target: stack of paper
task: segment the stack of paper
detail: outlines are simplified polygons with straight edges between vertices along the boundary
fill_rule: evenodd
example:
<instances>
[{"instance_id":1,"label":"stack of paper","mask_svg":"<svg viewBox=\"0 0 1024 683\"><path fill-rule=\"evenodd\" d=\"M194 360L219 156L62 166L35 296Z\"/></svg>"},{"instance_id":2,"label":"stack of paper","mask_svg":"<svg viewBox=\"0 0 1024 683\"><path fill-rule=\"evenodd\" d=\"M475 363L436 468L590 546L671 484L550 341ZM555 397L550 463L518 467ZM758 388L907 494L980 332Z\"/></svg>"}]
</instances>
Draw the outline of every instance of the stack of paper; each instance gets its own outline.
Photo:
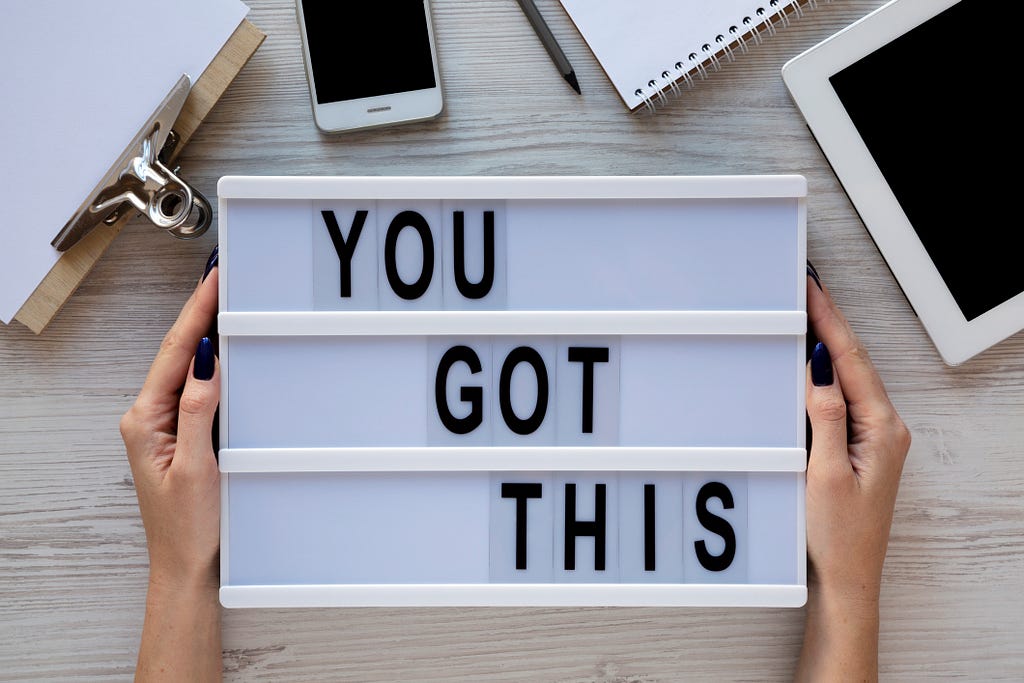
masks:
<instances>
[{"instance_id":1,"label":"stack of paper","mask_svg":"<svg viewBox=\"0 0 1024 683\"><path fill-rule=\"evenodd\" d=\"M0 167L0 203L4 212L0 227L0 321L8 324L60 256L49 242L68 221L184 72L195 82L241 23L249 9L238 0L178 0L171 4L154 0L98 0L91 2L67 2L63 0L14 0L0 4L0 63L5 64L3 103L0 107L0 134L4 142L4 159Z\"/></svg>"}]
</instances>

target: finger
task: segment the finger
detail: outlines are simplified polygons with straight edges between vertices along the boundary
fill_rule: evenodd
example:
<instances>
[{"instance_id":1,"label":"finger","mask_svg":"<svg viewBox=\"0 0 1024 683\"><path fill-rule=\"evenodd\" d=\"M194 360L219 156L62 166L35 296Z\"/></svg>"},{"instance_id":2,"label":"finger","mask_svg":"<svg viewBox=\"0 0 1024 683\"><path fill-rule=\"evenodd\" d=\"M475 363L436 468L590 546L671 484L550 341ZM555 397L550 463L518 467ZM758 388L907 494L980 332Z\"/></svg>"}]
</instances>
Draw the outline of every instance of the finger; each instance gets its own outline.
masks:
<instances>
[{"instance_id":1,"label":"finger","mask_svg":"<svg viewBox=\"0 0 1024 683\"><path fill-rule=\"evenodd\" d=\"M885 388L865 349L825 287L808 277L808 292L807 301L809 322L812 331L829 350L836 373L841 379L843 392L851 410L856 411L863 407L867 409L887 409L891 407Z\"/></svg>"},{"instance_id":2,"label":"finger","mask_svg":"<svg viewBox=\"0 0 1024 683\"><path fill-rule=\"evenodd\" d=\"M138 397L141 403L164 402L176 404L178 392L184 384L190 363L199 341L209 330L217 312L218 300L218 273L216 267L199 286L184 306L178 318L165 337Z\"/></svg>"},{"instance_id":3,"label":"finger","mask_svg":"<svg viewBox=\"0 0 1024 683\"><path fill-rule=\"evenodd\" d=\"M813 434L813 440L808 467L839 468L843 471L852 471L847 444L847 410L842 388L835 374L828 348L819 342L815 347L808 365L806 392L807 411Z\"/></svg>"},{"instance_id":4,"label":"finger","mask_svg":"<svg viewBox=\"0 0 1024 683\"><path fill-rule=\"evenodd\" d=\"M202 463L205 458L213 459L212 428L220 394L219 369L211 340L204 336L198 344L192 364L179 403L177 445L173 464L184 466Z\"/></svg>"}]
</instances>

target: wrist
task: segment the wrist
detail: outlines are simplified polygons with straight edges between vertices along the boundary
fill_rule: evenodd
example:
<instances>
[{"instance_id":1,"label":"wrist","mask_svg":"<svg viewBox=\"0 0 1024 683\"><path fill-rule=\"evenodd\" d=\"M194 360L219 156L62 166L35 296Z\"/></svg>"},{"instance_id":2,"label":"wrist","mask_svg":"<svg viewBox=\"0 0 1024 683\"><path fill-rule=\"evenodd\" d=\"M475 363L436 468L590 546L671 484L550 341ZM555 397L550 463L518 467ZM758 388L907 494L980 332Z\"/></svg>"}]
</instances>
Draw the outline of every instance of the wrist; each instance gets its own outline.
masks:
<instances>
[{"instance_id":1,"label":"wrist","mask_svg":"<svg viewBox=\"0 0 1024 683\"><path fill-rule=\"evenodd\" d=\"M151 611L167 618L177 618L172 615L190 615L182 618L192 619L197 614L219 613L219 585L205 577L196 576L188 579L178 576L166 576L151 571L146 595L147 613Z\"/></svg>"},{"instance_id":2,"label":"wrist","mask_svg":"<svg viewBox=\"0 0 1024 683\"><path fill-rule=\"evenodd\" d=\"M216 573L204 572L165 571L159 564L151 565L146 603L146 611L136 673L136 681L168 680L197 681L221 681L221 641L220 624L221 616Z\"/></svg>"},{"instance_id":3,"label":"wrist","mask_svg":"<svg viewBox=\"0 0 1024 683\"><path fill-rule=\"evenodd\" d=\"M216 593L219 587L219 578L217 568L213 566L195 566L167 564L151 561L149 575L149 586L151 592L196 595L212 591Z\"/></svg>"},{"instance_id":4,"label":"wrist","mask_svg":"<svg viewBox=\"0 0 1024 683\"><path fill-rule=\"evenodd\" d=\"M841 611L852 616L877 619L880 599L880 580L865 579L861 580L850 579L839 581L824 580L811 572L808 583L808 607L821 607L830 612Z\"/></svg>"},{"instance_id":5,"label":"wrist","mask_svg":"<svg viewBox=\"0 0 1024 683\"><path fill-rule=\"evenodd\" d=\"M866 586L861 590L852 590L845 586L841 587L810 579L804 640L795 680L800 681L839 680L877 681L878 656L879 608L878 591Z\"/></svg>"},{"instance_id":6,"label":"wrist","mask_svg":"<svg viewBox=\"0 0 1024 683\"><path fill-rule=\"evenodd\" d=\"M813 580L809 586L807 607L808 613L808 620L816 623L817 627L852 642L876 641L879 624L879 592L872 584L856 585L832 585Z\"/></svg>"}]
</instances>

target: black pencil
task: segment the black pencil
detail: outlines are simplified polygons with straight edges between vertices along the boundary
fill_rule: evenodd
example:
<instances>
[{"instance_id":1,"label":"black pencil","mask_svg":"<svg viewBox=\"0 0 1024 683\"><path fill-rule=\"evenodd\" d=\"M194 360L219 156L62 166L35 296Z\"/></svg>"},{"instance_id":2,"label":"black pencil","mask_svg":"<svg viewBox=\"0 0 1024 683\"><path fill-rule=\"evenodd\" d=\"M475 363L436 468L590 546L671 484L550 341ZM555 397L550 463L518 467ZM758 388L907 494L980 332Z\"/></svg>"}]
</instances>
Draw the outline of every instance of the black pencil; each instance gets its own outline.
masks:
<instances>
[{"instance_id":1,"label":"black pencil","mask_svg":"<svg viewBox=\"0 0 1024 683\"><path fill-rule=\"evenodd\" d=\"M518 0L519 4L562 76L578 94L582 94L579 84L574 71L566 56L560 47L536 6L532 0Z\"/></svg>"}]
</instances>

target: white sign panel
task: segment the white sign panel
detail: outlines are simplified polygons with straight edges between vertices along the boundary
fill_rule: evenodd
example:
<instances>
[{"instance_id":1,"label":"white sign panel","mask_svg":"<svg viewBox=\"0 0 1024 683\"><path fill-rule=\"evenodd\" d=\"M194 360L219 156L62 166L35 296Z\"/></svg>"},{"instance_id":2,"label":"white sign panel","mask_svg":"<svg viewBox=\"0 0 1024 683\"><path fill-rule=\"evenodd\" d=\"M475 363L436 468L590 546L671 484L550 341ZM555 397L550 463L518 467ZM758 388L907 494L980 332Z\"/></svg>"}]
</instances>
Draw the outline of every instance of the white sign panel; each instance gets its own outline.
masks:
<instances>
[{"instance_id":1,"label":"white sign panel","mask_svg":"<svg viewBox=\"0 0 1024 683\"><path fill-rule=\"evenodd\" d=\"M679 178L223 178L219 184L221 345L222 601L226 606L437 605L801 605L806 599L804 504L805 180L799 176Z\"/></svg>"}]
</instances>

